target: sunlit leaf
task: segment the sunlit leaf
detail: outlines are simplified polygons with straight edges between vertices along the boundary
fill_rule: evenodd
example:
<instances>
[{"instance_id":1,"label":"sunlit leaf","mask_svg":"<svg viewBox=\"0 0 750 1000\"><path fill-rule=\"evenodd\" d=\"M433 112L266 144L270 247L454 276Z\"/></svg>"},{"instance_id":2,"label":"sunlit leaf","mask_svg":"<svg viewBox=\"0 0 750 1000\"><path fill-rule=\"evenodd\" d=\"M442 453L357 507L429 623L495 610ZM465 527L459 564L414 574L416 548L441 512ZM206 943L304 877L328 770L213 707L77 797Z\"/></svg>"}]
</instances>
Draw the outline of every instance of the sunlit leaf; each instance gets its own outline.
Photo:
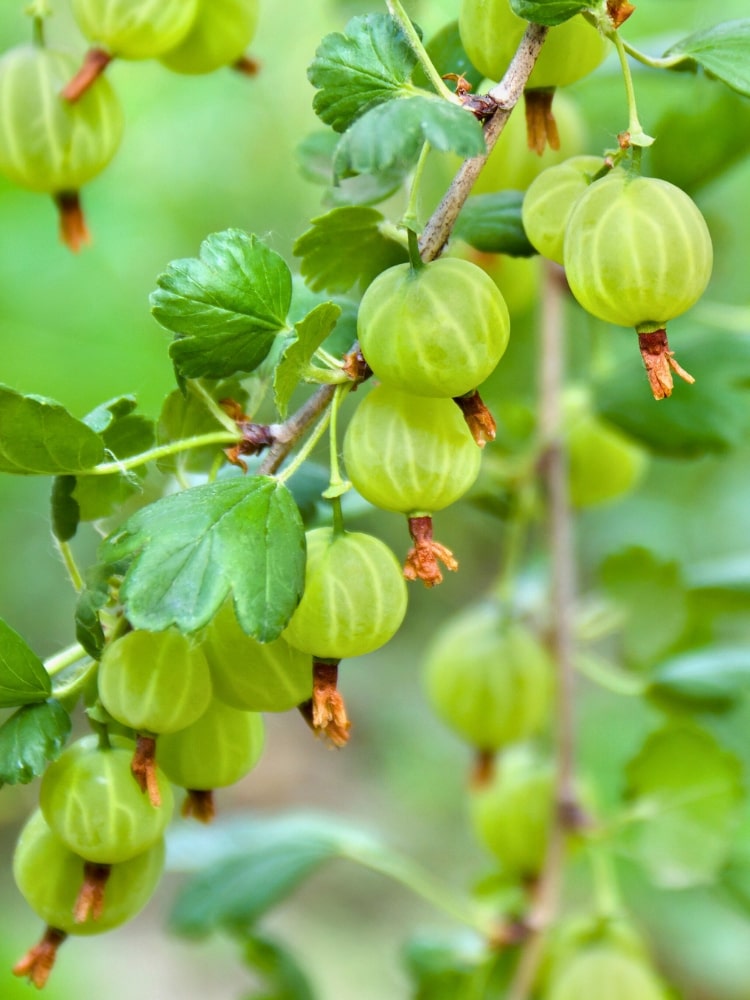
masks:
<instances>
[{"instance_id":1,"label":"sunlit leaf","mask_svg":"<svg viewBox=\"0 0 750 1000\"><path fill-rule=\"evenodd\" d=\"M680 40L667 51L666 55L684 55L702 67L706 72L720 80L733 89L746 96L750 96L750 17L724 22Z\"/></svg>"}]
</instances>

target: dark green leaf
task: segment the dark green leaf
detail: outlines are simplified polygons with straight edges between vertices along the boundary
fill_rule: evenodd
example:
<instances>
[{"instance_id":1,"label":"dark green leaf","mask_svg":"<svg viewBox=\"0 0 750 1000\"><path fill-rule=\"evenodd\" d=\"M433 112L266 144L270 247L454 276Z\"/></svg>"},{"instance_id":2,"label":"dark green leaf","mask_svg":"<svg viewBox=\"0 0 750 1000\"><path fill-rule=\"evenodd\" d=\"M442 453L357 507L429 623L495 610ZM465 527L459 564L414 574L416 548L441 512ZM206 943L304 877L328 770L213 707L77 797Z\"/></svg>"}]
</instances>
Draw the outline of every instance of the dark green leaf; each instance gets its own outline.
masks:
<instances>
[{"instance_id":1,"label":"dark green leaf","mask_svg":"<svg viewBox=\"0 0 750 1000\"><path fill-rule=\"evenodd\" d=\"M61 542L66 542L75 536L80 519L80 510L77 502L73 495L77 482L77 477L70 475L63 475L54 477L51 495L51 518L53 535Z\"/></svg>"},{"instance_id":2,"label":"dark green leaf","mask_svg":"<svg viewBox=\"0 0 750 1000\"><path fill-rule=\"evenodd\" d=\"M92 658L99 659L105 644L105 638L98 612L108 603L110 596L109 578L118 568L96 565L85 574L85 585L78 597L75 612L76 639ZM119 567L123 572L125 567Z\"/></svg>"},{"instance_id":3,"label":"dark green leaf","mask_svg":"<svg viewBox=\"0 0 750 1000\"><path fill-rule=\"evenodd\" d=\"M334 165L336 176L343 177L350 173L381 173L397 167L416 163L424 143L429 142L434 149L445 152L450 150L465 158L484 154L486 150L482 129L476 118L468 111L457 105L437 97L415 96L400 98L375 107L356 121L343 136L338 147Z\"/></svg>"},{"instance_id":4,"label":"dark green leaf","mask_svg":"<svg viewBox=\"0 0 750 1000\"><path fill-rule=\"evenodd\" d=\"M646 381L637 374L641 362L634 358L632 377L623 377L623 370L594 386L596 408L601 414L659 454L681 457L695 457L709 453L722 452L738 446L750 432L750 410L747 387L750 382L750 338L724 331L703 331L681 340L675 352L680 364L696 377L696 383L690 386L679 384L667 403L662 406L653 401Z\"/></svg>"},{"instance_id":5,"label":"dark green leaf","mask_svg":"<svg viewBox=\"0 0 750 1000\"><path fill-rule=\"evenodd\" d=\"M0 708L19 706L34 702L44 701L51 694L51 684L50 679L41 661L32 651L21 636L0 618Z\"/></svg>"},{"instance_id":6,"label":"dark green leaf","mask_svg":"<svg viewBox=\"0 0 750 1000\"><path fill-rule=\"evenodd\" d=\"M458 21L454 21L447 24L432 37L426 46L427 53L438 72L442 76L454 74L465 79L475 91L485 77L472 65L463 47L459 32ZM412 81L419 86L427 86L428 82L421 66L417 66Z\"/></svg>"},{"instance_id":7,"label":"dark green leaf","mask_svg":"<svg viewBox=\"0 0 750 1000\"><path fill-rule=\"evenodd\" d=\"M621 639L626 661L640 665L652 663L666 652L679 638L687 623L687 602L680 569L677 563L659 561L650 551L635 547L608 557L601 569L601 580L608 593L621 608L625 616Z\"/></svg>"},{"instance_id":8,"label":"dark green leaf","mask_svg":"<svg viewBox=\"0 0 750 1000\"><path fill-rule=\"evenodd\" d=\"M696 710L721 710L730 707L750 691L750 649L744 646L730 647L714 645L680 654L661 664L653 674L649 693L661 704L675 703Z\"/></svg>"},{"instance_id":9,"label":"dark green leaf","mask_svg":"<svg viewBox=\"0 0 750 1000\"><path fill-rule=\"evenodd\" d=\"M719 79L733 89L746 96L750 96L750 17L724 22L684 38L669 49L665 55L683 55L702 67L709 74Z\"/></svg>"},{"instance_id":10,"label":"dark green leaf","mask_svg":"<svg viewBox=\"0 0 750 1000\"><path fill-rule=\"evenodd\" d=\"M365 286L384 269L408 259L408 254L404 246L385 235L379 228L385 220L381 213L370 207L341 207L312 220L312 227L298 238L293 249L294 255L302 258L300 270L312 290L326 289L331 292L345 292L359 281Z\"/></svg>"},{"instance_id":11,"label":"dark green leaf","mask_svg":"<svg viewBox=\"0 0 750 1000\"><path fill-rule=\"evenodd\" d=\"M70 717L56 700L49 700L38 704L28 705L18 710L0 726L0 784L26 784L43 773L48 763L58 757L71 731Z\"/></svg>"},{"instance_id":12,"label":"dark green leaf","mask_svg":"<svg viewBox=\"0 0 750 1000\"><path fill-rule=\"evenodd\" d=\"M334 157L340 139L337 134L329 130L311 133L297 148L303 176L311 182L326 185L329 189L324 198L325 203L335 205L368 205L377 203L391 196L401 187L410 167L401 165L379 174L355 174L340 178L334 183Z\"/></svg>"},{"instance_id":13,"label":"dark green leaf","mask_svg":"<svg viewBox=\"0 0 750 1000\"><path fill-rule=\"evenodd\" d=\"M680 102L669 105L652 130L659 140L649 149L651 168L655 176L669 181L691 194L701 189L726 172L750 154L750 103L731 90L715 87L706 87L702 81L686 102L684 92L680 90ZM700 135L701 157L694 156L696 135Z\"/></svg>"},{"instance_id":14,"label":"dark green leaf","mask_svg":"<svg viewBox=\"0 0 750 1000\"><path fill-rule=\"evenodd\" d=\"M136 513L102 545L101 558L106 564L134 556L119 593L133 627L160 631L174 624L184 632L193 632L207 624L232 592L238 620L246 632L263 643L279 636L300 599L304 574L304 534L300 515L288 489L274 478L247 476L199 486L161 499Z\"/></svg>"},{"instance_id":15,"label":"dark green leaf","mask_svg":"<svg viewBox=\"0 0 750 1000\"><path fill-rule=\"evenodd\" d=\"M77 472L92 468L104 459L104 445L100 437L85 423L73 417L61 404L41 396L24 395L0 384L0 471L26 475L30 474L51 475Z\"/></svg>"},{"instance_id":16,"label":"dark green leaf","mask_svg":"<svg viewBox=\"0 0 750 1000\"><path fill-rule=\"evenodd\" d=\"M245 964L262 979L264 988L262 995L257 993L253 995L256 1000L315 1000L316 996L311 983L297 961L287 948L265 935L254 933L243 937L243 955Z\"/></svg>"},{"instance_id":17,"label":"dark green leaf","mask_svg":"<svg viewBox=\"0 0 750 1000\"><path fill-rule=\"evenodd\" d=\"M529 22L551 26L559 25L582 11L596 5L590 0L510 0L510 5L515 14Z\"/></svg>"},{"instance_id":18,"label":"dark green leaf","mask_svg":"<svg viewBox=\"0 0 750 1000\"><path fill-rule=\"evenodd\" d=\"M142 469L103 476L78 476L72 497L77 503L80 521L95 521L109 516L131 496L142 488L141 479L145 474L145 466ZM138 414L132 413L116 417L103 434L109 460L121 460L144 451L151 447L154 441L154 425L152 421Z\"/></svg>"},{"instance_id":19,"label":"dark green leaf","mask_svg":"<svg viewBox=\"0 0 750 1000\"><path fill-rule=\"evenodd\" d=\"M224 378L239 372L251 372L261 363L270 350L277 332L285 328L291 296L291 275L285 261L256 237L236 229L210 235L201 245L199 257L174 261L157 280L157 288L151 295L152 311L158 322L178 335L169 349L178 374L186 378Z\"/></svg>"},{"instance_id":20,"label":"dark green leaf","mask_svg":"<svg viewBox=\"0 0 750 1000\"><path fill-rule=\"evenodd\" d=\"M651 735L637 756L628 766L628 794L641 822L635 824L630 841L633 852L656 884L669 888L679 888L712 882L727 857L743 794L741 763L735 756L722 748L708 732L690 724L671 724Z\"/></svg>"},{"instance_id":21,"label":"dark green leaf","mask_svg":"<svg viewBox=\"0 0 750 1000\"><path fill-rule=\"evenodd\" d=\"M363 846L368 850L385 850L358 831L336 820L303 815L293 815L281 818L244 820L217 827L212 850L213 862L206 865L207 855L197 856L190 831L182 829L176 847L176 868L181 869L180 858L184 858L188 869L198 868L197 874L178 895L171 918L172 926L180 933L191 936L205 935L214 930L244 931L290 893L327 860L348 856Z\"/></svg>"},{"instance_id":22,"label":"dark green leaf","mask_svg":"<svg viewBox=\"0 0 750 1000\"><path fill-rule=\"evenodd\" d=\"M459 216L453 233L478 250L490 253L503 253L515 256L533 256L536 252L526 236L521 217L521 209L524 192L508 190L472 196L467 200Z\"/></svg>"},{"instance_id":23,"label":"dark green leaf","mask_svg":"<svg viewBox=\"0 0 750 1000\"><path fill-rule=\"evenodd\" d=\"M323 39L308 70L308 78L317 91L312 106L320 119L340 133L345 131L354 121L371 108L394 97L414 92L408 81L418 60L396 21L388 14L369 14L351 19L342 33L331 33Z\"/></svg>"},{"instance_id":24,"label":"dark green leaf","mask_svg":"<svg viewBox=\"0 0 750 1000\"><path fill-rule=\"evenodd\" d=\"M317 306L302 320L294 325L296 333L284 350L274 375L274 393L277 409L284 420L287 415L289 402L295 389L301 381L312 381L306 375L315 352L330 334L341 314L341 308L330 301Z\"/></svg>"}]
</instances>

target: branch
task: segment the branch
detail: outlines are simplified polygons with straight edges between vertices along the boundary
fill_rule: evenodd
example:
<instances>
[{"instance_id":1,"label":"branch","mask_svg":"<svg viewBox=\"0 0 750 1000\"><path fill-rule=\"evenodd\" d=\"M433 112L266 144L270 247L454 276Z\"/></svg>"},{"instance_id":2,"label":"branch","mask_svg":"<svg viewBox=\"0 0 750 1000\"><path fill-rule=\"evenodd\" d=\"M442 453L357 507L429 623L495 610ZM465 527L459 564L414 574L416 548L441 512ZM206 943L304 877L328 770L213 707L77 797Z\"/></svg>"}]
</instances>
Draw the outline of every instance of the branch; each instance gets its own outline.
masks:
<instances>
[{"instance_id":1,"label":"branch","mask_svg":"<svg viewBox=\"0 0 750 1000\"><path fill-rule=\"evenodd\" d=\"M321 414L332 401L336 388L335 384L325 384L315 391L297 411L285 423L271 427L275 440L257 471L258 475L271 475L276 471L309 425Z\"/></svg>"},{"instance_id":2,"label":"branch","mask_svg":"<svg viewBox=\"0 0 750 1000\"><path fill-rule=\"evenodd\" d=\"M506 1000L527 1000L534 985L542 955L545 932L553 921L559 905L568 832L583 825L584 820L577 801L574 785L575 749L574 705L574 641L573 632L575 577L572 515L569 501L567 457L561 434L562 418L562 393L565 373L564 288L561 270L555 265L547 264L542 307L539 372L539 393L540 435L543 449L541 469L548 497L551 576L552 647L557 668L557 708L555 810L545 861L525 923L528 932Z\"/></svg>"},{"instance_id":3,"label":"branch","mask_svg":"<svg viewBox=\"0 0 750 1000\"><path fill-rule=\"evenodd\" d=\"M497 103L497 110L486 123L484 133L488 153L464 161L445 195L425 227L420 240L421 256L426 261L433 260L440 255L449 237L460 211L469 195L473 185L504 128L512 110L521 97L547 34L549 28L530 23L502 80L488 94Z\"/></svg>"}]
</instances>

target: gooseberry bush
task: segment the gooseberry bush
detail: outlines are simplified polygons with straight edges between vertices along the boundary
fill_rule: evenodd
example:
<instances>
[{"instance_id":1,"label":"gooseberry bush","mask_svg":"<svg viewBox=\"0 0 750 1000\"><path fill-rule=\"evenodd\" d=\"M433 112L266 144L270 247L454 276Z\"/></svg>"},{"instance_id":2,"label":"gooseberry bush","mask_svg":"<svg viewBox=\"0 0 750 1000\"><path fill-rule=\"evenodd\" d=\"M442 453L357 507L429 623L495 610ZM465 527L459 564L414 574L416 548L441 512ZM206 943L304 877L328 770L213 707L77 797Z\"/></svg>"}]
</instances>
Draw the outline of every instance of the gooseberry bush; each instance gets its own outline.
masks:
<instances>
[{"instance_id":1,"label":"gooseberry bush","mask_svg":"<svg viewBox=\"0 0 750 1000\"><path fill-rule=\"evenodd\" d=\"M324 209L299 224L288 256L275 233L231 224L176 252L154 277L149 306L175 379L156 420L142 415L129 385L82 416L51 398L0 385L0 472L46 484L54 543L76 597L66 646L45 657L44 613L33 635L0 618L0 787L18 831L9 863L18 892L41 922L38 938L7 972L45 986L67 937L99 935L132 919L149 902L165 870L188 872L172 904L171 927L189 938L220 931L237 941L260 997L311 1000L343 947L335 941L312 970L265 924L324 863L339 858L378 872L430 908L438 930L413 930L404 946L401 992L418 1000L632 1000L741 995L711 967L711 928L720 927L746 955L750 886L747 713L750 570L748 503L711 492L712 478L740 491L749 431L750 356L746 294L750 69L750 22L739 3L690 4L695 31L667 4L605 0L447 0L436 9L392 0L351 15L306 48L307 101L319 122L296 146L301 174L323 191ZM39 0L18 16L19 41L0 57L0 171L10 183L54 196L67 249L82 250L90 239L77 192L108 165L128 133L115 61L158 62L164 74L200 77L231 67L259 80L223 77L252 103L265 70L246 51L265 15L254 0L79 0L51 6ZM364 816L301 812L289 800L280 816L239 809L235 797L275 755L282 714L338 753L315 761L338 785L340 761L364 748L366 793L378 802L378 751L412 777L396 836L365 829ZM259 149L248 178L269 172L282 192L297 167ZM346 934L367 939L373 914L347 890ZM77 27L78 54L56 45L58 5ZM428 811L429 845L407 846L421 804ZM368 994L353 980L340 995L394 996L390 979ZM155 197L148 212L156 228L167 200Z\"/></svg>"}]
</instances>

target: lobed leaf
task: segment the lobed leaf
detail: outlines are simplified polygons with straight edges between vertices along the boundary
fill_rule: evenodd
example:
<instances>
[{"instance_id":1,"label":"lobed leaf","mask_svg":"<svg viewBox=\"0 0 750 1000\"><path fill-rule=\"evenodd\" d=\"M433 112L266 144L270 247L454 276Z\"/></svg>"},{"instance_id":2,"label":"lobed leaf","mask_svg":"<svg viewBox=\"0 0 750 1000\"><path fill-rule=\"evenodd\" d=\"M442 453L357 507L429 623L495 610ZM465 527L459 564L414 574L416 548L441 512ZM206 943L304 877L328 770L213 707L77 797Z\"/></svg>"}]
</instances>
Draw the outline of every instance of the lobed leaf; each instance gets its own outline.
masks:
<instances>
[{"instance_id":1,"label":"lobed leaf","mask_svg":"<svg viewBox=\"0 0 750 1000\"><path fill-rule=\"evenodd\" d=\"M453 233L481 252L508 254L512 256L533 256L536 251L527 238L522 222L521 213L524 192L510 190L478 195L469 197L460 213Z\"/></svg>"},{"instance_id":2,"label":"lobed leaf","mask_svg":"<svg viewBox=\"0 0 750 1000\"><path fill-rule=\"evenodd\" d=\"M383 269L408 260L408 252L403 245L384 234L380 227L385 220L382 214L373 208L352 206L337 208L312 220L312 227L298 238L292 252L301 259L301 273L313 291L324 289L330 292L345 292L358 282L367 286Z\"/></svg>"},{"instance_id":3,"label":"lobed leaf","mask_svg":"<svg viewBox=\"0 0 750 1000\"><path fill-rule=\"evenodd\" d=\"M341 307L331 302L318 304L299 322L295 324L295 334L283 351L274 376L274 394L277 408L282 418L286 418L292 394L300 382L305 380L307 370L315 353L333 330L342 312Z\"/></svg>"},{"instance_id":4,"label":"lobed leaf","mask_svg":"<svg viewBox=\"0 0 750 1000\"><path fill-rule=\"evenodd\" d=\"M0 784L27 784L44 772L48 763L59 756L71 732L71 721L69 715L56 700L51 699L37 704L26 705L11 716L0 726Z\"/></svg>"},{"instance_id":5,"label":"lobed leaf","mask_svg":"<svg viewBox=\"0 0 750 1000\"><path fill-rule=\"evenodd\" d=\"M75 418L59 403L41 396L22 394L4 385L0 385L0 471L25 475L51 475L80 472L91 468L104 459L104 444L99 435L84 422Z\"/></svg>"},{"instance_id":6,"label":"lobed leaf","mask_svg":"<svg viewBox=\"0 0 750 1000\"><path fill-rule=\"evenodd\" d=\"M627 767L628 795L642 821L634 827L630 841L633 852L656 884L669 888L680 888L712 882L727 858L739 806L743 799L742 766L738 758L721 747L709 732L687 723L672 723L649 736L641 750Z\"/></svg>"},{"instance_id":7,"label":"lobed leaf","mask_svg":"<svg viewBox=\"0 0 750 1000\"><path fill-rule=\"evenodd\" d=\"M210 235L201 245L199 257L174 261L157 280L157 288L151 295L152 312L158 322L177 335L169 350L178 375L184 378L224 378L239 372L253 372L270 351L277 333L286 327L286 319L291 299L291 274L284 260L255 236L236 229Z\"/></svg>"},{"instance_id":8,"label":"lobed leaf","mask_svg":"<svg viewBox=\"0 0 750 1000\"><path fill-rule=\"evenodd\" d=\"M304 575L305 545L301 517L288 488L271 477L239 477L199 486L159 500L135 514L101 545L101 559L105 564L132 558L119 593L129 620L134 627L159 631L175 625L184 632L194 632L207 624L232 592L237 617L245 632L264 643L280 635L301 597Z\"/></svg>"},{"instance_id":9,"label":"lobed leaf","mask_svg":"<svg viewBox=\"0 0 750 1000\"><path fill-rule=\"evenodd\" d=\"M380 174L416 163L425 141L441 152L452 151L465 158L487 153L481 126L475 117L466 109L437 97L414 96L399 98L373 108L356 121L342 137L338 146L334 163L336 177L346 177L349 173L364 174Z\"/></svg>"},{"instance_id":10,"label":"lobed leaf","mask_svg":"<svg viewBox=\"0 0 750 1000\"><path fill-rule=\"evenodd\" d=\"M22 637L4 621L0 618L0 708L15 707L46 700L51 695L51 681L41 661L30 648Z\"/></svg>"},{"instance_id":11,"label":"lobed leaf","mask_svg":"<svg viewBox=\"0 0 750 1000\"><path fill-rule=\"evenodd\" d=\"M343 132L358 118L373 107L391 99L415 91L408 83L418 60L397 22L389 14L369 14L352 18L341 33L328 34L322 41L308 70L308 78L317 91L313 101L313 109L321 120L338 132Z\"/></svg>"},{"instance_id":12,"label":"lobed leaf","mask_svg":"<svg viewBox=\"0 0 750 1000\"><path fill-rule=\"evenodd\" d=\"M750 96L750 17L724 22L684 38L667 50L665 56L683 55L692 62L700 66L709 74L744 96Z\"/></svg>"},{"instance_id":13,"label":"lobed leaf","mask_svg":"<svg viewBox=\"0 0 750 1000\"><path fill-rule=\"evenodd\" d=\"M514 13L520 17L530 22L550 26L555 26L563 23L582 11L596 5L590 0L510 0L510 5Z\"/></svg>"},{"instance_id":14,"label":"lobed leaf","mask_svg":"<svg viewBox=\"0 0 750 1000\"><path fill-rule=\"evenodd\" d=\"M340 178L334 183L334 156L341 137L327 129L311 133L296 147L302 174L309 182L329 186L323 203L335 205L371 205L384 200L396 192L401 187L408 172L408 168L398 166L378 174L353 174Z\"/></svg>"}]
</instances>

